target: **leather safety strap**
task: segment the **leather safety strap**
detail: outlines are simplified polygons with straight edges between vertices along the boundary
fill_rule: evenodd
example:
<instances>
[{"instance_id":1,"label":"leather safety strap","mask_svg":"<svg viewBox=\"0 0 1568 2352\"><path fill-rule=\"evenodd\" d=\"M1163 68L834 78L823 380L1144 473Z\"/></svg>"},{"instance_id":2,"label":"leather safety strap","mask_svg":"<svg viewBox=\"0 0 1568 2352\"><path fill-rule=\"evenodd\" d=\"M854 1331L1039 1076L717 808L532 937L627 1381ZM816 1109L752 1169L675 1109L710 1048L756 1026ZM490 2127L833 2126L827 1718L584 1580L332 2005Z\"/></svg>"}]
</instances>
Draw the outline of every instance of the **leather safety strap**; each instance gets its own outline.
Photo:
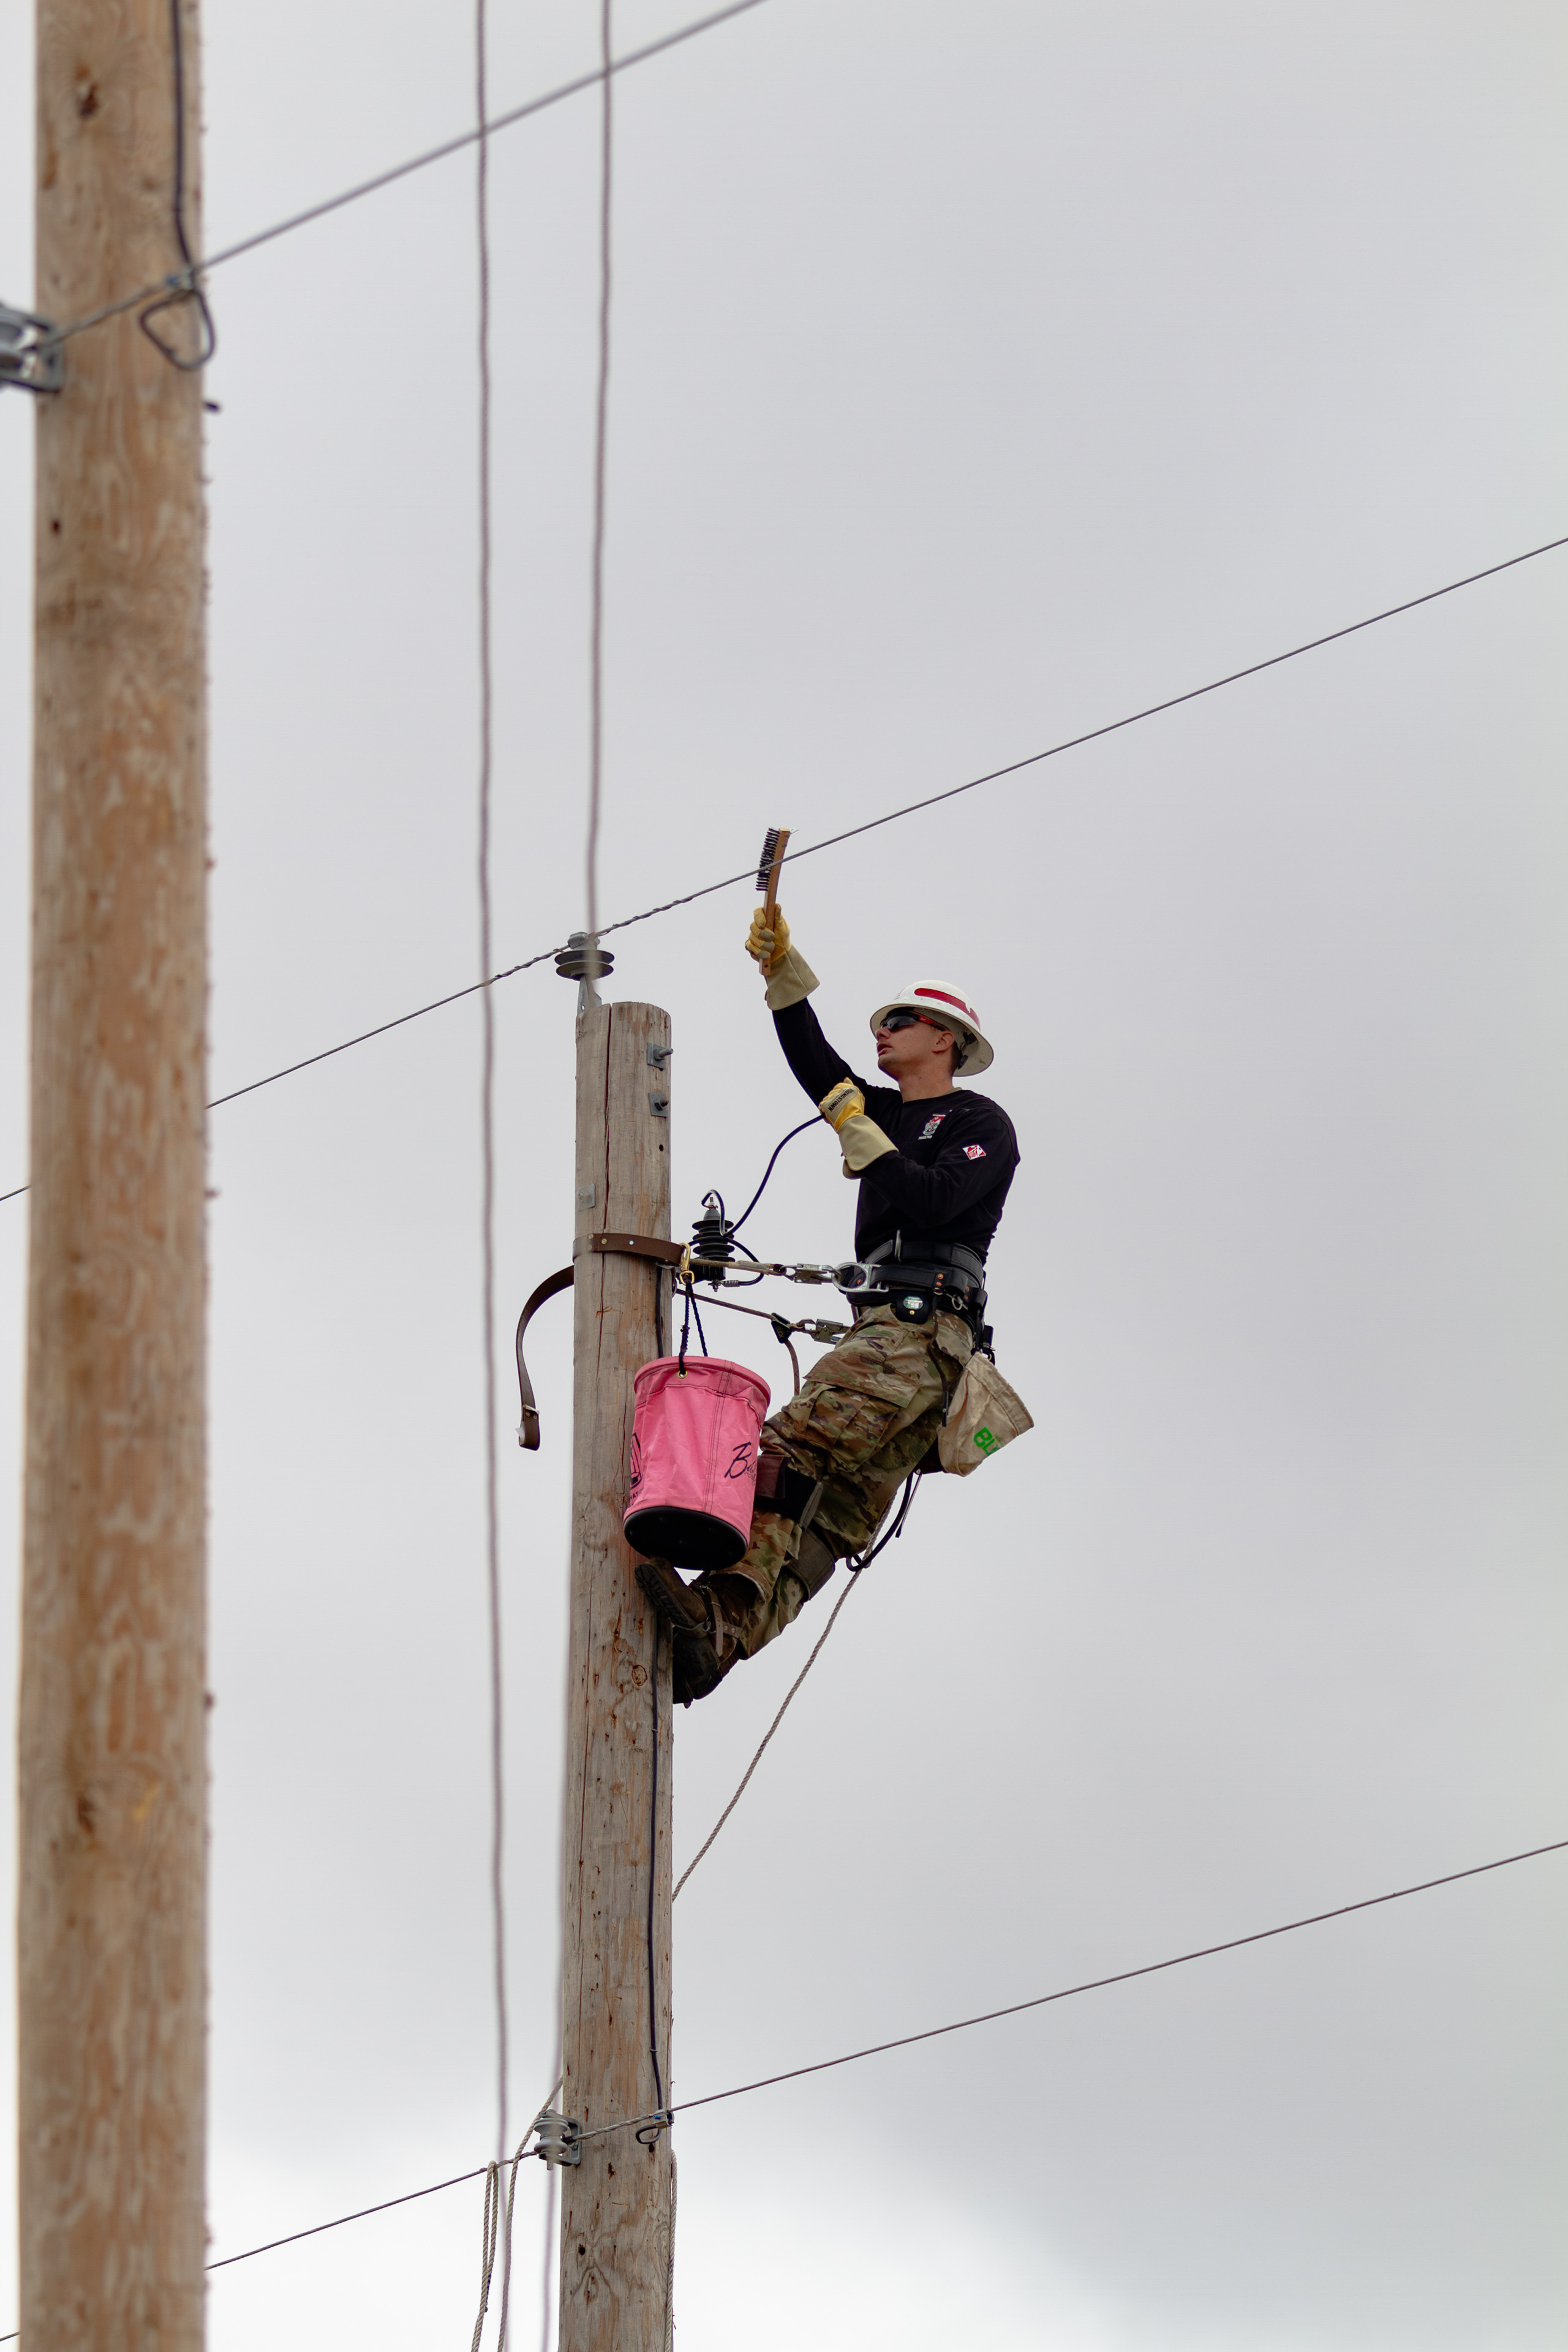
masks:
<instances>
[{"instance_id":1,"label":"leather safety strap","mask_svg":"<svg viewBox=\"0 0 1568 2352\"><path fill-rule=\"evenodd\" d=\"M524 1360L523 1342L528 1325L538 1308L574 1283L574 1266L567 1265L542 1282L528 1297L521 1315L516 1330L515 1349L521 1406L518 1443L523 1450L537 1451L540 1446L540 1424L534 1394Z\"/></svg>"},{"instance_id":2,"label":"leather safety strap","mask_svg":"<svg viewBox=\"0 0 1568 2352\"><path fill-rule=\"evenodd\" d=\"M587 1236L589 1255L613 1254L637 1256L677 1267L682 1265L686 1256L686 1245L648 1236L625 1233L595 1232ZM574 1255L581 1254L579 1244L574 1250Z\"/></svg>"},{"instance_id":3,"label":"leather safety strap","mask_svg":"<svg viewBox=\"0 0 1568 2352\"><path fill-rule=\"evenodd\" d=\"M517 1326L515 1346L521 1411L518 1442L523 1451L540 1450L540 1418L524 1357L523 1343L527 1328L537 1309L574 1283L574 1264L560 1270L537 1286L525 1303ZM680 1266L685 1257L684 1245L650 1236L619 1233L595 1232L587 1236L587 1255L622 1255L641 1258L658 1265ZM574 1257L584 1254L580 1241L574 1247Z\"/></svg>"}]
</instances>

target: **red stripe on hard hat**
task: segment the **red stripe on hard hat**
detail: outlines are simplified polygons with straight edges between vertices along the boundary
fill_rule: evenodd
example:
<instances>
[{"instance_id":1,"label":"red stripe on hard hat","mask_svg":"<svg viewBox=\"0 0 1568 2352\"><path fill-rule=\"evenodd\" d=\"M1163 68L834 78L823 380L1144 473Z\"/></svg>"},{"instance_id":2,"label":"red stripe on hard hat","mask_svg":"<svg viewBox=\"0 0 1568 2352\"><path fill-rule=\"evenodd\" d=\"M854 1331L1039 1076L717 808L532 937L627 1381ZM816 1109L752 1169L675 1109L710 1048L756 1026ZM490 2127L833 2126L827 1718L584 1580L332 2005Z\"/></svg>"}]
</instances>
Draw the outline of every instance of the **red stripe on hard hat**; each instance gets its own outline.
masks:
<instances>
[{"instance_id":1,"label":"red stripe on hard hat","mask_svg":"<svg viewBox=\"0 0 1568 2352\"><path fill-rule=\"evenodd\" d=\"M977 1017L970 1007L962 1000L944 992L932 988L916 988L910 992L913 997L935 999L963 1011L972 1022Z\"/></svg>"}]
</instances>

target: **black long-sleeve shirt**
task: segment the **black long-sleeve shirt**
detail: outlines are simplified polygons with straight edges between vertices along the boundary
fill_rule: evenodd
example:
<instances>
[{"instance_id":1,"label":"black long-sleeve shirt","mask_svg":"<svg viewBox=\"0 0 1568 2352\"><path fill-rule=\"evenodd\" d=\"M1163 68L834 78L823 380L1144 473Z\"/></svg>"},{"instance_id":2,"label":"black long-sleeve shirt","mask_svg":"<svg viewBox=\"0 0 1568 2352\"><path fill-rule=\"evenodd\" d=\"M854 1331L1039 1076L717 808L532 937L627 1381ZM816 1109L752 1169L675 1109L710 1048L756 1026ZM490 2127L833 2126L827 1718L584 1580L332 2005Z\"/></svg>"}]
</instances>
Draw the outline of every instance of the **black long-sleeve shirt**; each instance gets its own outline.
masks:
<instances>
[{"instance_id":1,"label":"black long-sleeve shirt","mask_svg":"<svg viewBox=\"0 0 1568 2352\"><path fill-rule=\"evenodd\" d=\"M894 1143L895 1151L879 1156L860 1178L854 1246L858 1259L902 1231L907 1256L910 1236L963 1245L984 1258L1020 1158L1013 1125L996 1102L970 1090L904 1103L897 1088L863 1081L826 1040L808 1002L803 1001L773 1015L780 1042L794 1075L815 1103L847 1076L865 1095L867 1114Z\"/></svg>"}]
</instances>

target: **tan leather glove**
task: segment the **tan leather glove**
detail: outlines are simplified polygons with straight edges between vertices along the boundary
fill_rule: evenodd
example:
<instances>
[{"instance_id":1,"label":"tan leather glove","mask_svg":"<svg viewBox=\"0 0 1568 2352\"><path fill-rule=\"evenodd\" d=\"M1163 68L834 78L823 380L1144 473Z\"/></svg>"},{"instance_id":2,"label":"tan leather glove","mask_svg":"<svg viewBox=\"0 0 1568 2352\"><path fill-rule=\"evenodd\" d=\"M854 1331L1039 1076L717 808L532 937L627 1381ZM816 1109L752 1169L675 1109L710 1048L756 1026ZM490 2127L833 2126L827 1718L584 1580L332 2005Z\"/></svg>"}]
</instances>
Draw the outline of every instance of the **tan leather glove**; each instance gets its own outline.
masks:
<instances>
[{"instance_id":1,"label":"tan leather glove","mask_svg":"<svg viewBox=\"0 0 1568 2352\"><path fill-rule=\"evenodd\" d=\"M805 1000L819 984L816 976L791 943L789 928L781 909L775 906L773 925L766 922L764 907L755 909L745 943L748 953L755 960L768 983L764 999L769 1009L775 1012Z\"/></svg>"},{"instance_id":2,"label":"tan leather glove","mask_svg":"<svg viewBox=\"0 0 1568 2352\"><path fill-rule=\"evenodd\" d=\"M866 1114L864 1095L851 1079L840 1081L818 1104L819 1112L839 1139L844 1154L844 1175L857 1178L877 1160L897 1147Z\"/></svg>"}]
</instances>

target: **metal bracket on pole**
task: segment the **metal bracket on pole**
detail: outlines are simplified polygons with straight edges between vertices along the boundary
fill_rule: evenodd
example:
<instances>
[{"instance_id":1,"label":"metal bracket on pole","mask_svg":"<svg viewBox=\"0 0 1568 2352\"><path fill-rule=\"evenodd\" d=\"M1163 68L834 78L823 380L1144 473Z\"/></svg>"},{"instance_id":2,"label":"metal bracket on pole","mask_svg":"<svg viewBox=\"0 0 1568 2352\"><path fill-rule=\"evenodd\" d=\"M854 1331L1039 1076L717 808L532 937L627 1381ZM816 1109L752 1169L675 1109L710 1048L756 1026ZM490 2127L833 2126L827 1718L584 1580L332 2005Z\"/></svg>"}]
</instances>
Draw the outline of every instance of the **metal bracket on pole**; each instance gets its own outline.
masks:
<instances>
[{"instance_id":1,"label":"metal bracket on pole","mask_svg":"<svg viewBox=\"0 0 1568 2352\"><path fill-rule=\"evenodd\" d=\"M63 345L49 339L55 334L54 323L0 302L0 388L7 383L37 394L58 394L63 384Z\"/></svg>"},{"instance_id":2,"label":"metal bracket on pole","mask_svg":"<svg viewBox=\"0 0 1568 2352\"><path fill-rule=\"evenodd\" d=\"M581 2126L577 2119L570 2118L552 2109L546 2109L536 2118L534 2129L538 2136L538 2144L531 2152L550 2165L574 2167L581 2165L583 2153L580 2137Z\"/></svg>"}]
</instances>

